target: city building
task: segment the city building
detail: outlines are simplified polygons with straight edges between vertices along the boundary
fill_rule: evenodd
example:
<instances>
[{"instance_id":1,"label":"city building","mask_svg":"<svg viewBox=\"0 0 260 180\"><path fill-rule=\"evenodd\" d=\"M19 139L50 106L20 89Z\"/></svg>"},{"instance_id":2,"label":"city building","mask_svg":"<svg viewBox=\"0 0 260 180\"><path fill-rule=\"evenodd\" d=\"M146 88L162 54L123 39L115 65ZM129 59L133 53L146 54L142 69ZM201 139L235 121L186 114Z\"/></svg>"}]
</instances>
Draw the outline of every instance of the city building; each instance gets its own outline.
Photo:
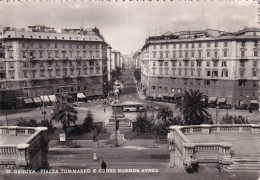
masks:
<instances>
[{"instance_id":1,"label":"city building","mask_svg":"<svg viewBox=\"0 0 260 180\"><path fill-rule=\"evenodd\" d=\"M133 65L135 69L140 69L141 59L141 51L137 51L139 52L134 53L133 58Z\"/></svg>"},{"instance_id":2,"label":"city building","mask_svg":"<svg viewBox=\"0 0 260 180\"><path fill-rule=\"evenodd\" d=\"M1 126L0 129L0 168L28 169L32 170L47 169L49 168L48 159L48 146L47 127L29 127L7 126Z\"/></svg>"},{"instance_id":3,"label":"city building","mask_svg":"<svg viewBox=\"0 0 260 180\"><path fill-rule=\"evenodd\" d=\"M68 93L72 95L75 101L79 98L84 98L88 99L99 98L103 95L103 85L108 82L107 73L107 44L97 28L89 29L63 29L59 31L49 27L38 25L36 26L29 26L28 30L11 28L3 28L0 37L0 100L1 108L13 108L22 107L26 104L33 104L37 103L40 105L43 101L55 101L55 96L64 93ZM45 97L45 100L43 100L40 96Z\"/></svg>"},{"instance_id":4,"label":"city building","mask_svg":"<svg viewBox=\"0 0 260 180\"><path fill-rule=\"evenodd\" d=\"M242 30L232 33L216 30L208 29L200 31L183 31L174 33L168 32L160 36L149 37L145 43L141 50L141 68L142 76L141 80L142 86L147 96L161 97L167 95L173 96L175 94L181 93L185 90L192 89L198 89L203 93L209 97L207 101L210 103L220 103L239 106L257 103L259 86L258 82L259 78L258 70L259 50L258 42L260 37L260 30L257 28L246 28Z\"/></svg>"}]
</instances>

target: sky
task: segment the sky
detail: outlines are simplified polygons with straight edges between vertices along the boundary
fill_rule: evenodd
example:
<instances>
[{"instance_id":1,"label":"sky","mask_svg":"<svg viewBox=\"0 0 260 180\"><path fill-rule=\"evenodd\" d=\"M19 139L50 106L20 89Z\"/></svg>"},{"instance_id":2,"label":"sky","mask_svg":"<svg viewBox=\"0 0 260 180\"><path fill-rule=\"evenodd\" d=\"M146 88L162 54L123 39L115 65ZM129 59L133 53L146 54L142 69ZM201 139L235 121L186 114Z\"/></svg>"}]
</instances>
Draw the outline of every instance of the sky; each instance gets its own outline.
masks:
<instances>
[{"instance_id":1,"label":"sky","mask_svg":"<svg viewBox=\"0 0 260 180\"><path fill-rule=\"evenodd\" d=\"M137 0L131 1L127 0L123 2L123 0L100 1L78 0L56 0L56 2L44 0L35 2L31 0L28 2L22 0L22 2L15 2L11 1L7 2L0 2L0 25L18 28L24 28L30 25L40 24L53 27L58 29L65 28L78 28L82 27L87 28L97 27L107 42L114 50L118 50L125 55L133 53L141 49L144 44L146 39L150 36L159 35L168 31L175 32L185 30L202 30L207 28L216 29L227 31L236 31L242 29L246 26L251 27L259 27L257 20L257 1L250 0L248 1L244 0L232 2L233 1L204 1L200 0L186 1L178 1L162 0L149 2L148 0L143 1Z\"/></svg>"}]
</instances>

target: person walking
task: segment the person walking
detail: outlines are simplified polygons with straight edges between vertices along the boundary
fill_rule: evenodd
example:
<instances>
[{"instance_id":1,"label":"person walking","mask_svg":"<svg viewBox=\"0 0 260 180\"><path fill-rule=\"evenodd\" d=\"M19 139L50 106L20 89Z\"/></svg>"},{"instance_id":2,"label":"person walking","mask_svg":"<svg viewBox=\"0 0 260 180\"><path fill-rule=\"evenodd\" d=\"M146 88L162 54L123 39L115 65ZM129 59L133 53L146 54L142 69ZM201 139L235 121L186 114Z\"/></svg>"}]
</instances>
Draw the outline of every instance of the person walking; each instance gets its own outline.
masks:
<instances>
[{"instance_id":1,"label":"person walking","mask_svg":"<svg viewBox=\"0 0 260 180\"><path fill-rule=\"evenodd\" d=\"M106 172L106 166L107 166L104 160L103 160L101 164L101 167L102 171Z\"/></svg>"},{"instance_id":2,"label":"person walking","mask_svg":"<svg viewBox=\"0 0 260 180\"><path fill-rule=\"evenodd\" d=\"M104 114L106 112L106 108L104 108Z\"/></svg>"},{"instance_id":3,"label":"person walking","mask_svg":"<svg viewBox=\"0 0 260 180\"><path fill-rule=\"evenodd\" d=\"M96 161L98 160L97 157L96 153L94 151L93 156L93 160Z\"/></svg>"},{"instance_id":4,"label":"person walking","mask_svg":"<svg viewBox=\"0 0 260 180\"><path fill-rule=\"evenodd\" d=\"M187 165L186 171L189 173L193 173L192 165L192 161L193 157L191 155L188 160Z\"/></svg>"}]
</instances>

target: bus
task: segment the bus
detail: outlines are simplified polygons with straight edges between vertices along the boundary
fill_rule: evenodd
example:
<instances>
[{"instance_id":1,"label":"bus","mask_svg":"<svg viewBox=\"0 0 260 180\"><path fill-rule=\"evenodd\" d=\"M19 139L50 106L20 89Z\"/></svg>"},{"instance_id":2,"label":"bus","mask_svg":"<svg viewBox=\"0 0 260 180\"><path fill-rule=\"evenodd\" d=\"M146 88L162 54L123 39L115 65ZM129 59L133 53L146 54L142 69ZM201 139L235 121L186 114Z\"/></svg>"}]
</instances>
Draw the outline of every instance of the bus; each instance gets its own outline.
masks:
<instances>
[{"instance_id":1,"label":"bus","mask_svg":"<svg viewBox=\"0 0 260 180\"><path fill-rule=\"evenodd\" d=\"M123 105L123 111L126 112L133 112L144 111L145 109L143 104L138 102L124 102Z\"/></svg>"}]
</instances>

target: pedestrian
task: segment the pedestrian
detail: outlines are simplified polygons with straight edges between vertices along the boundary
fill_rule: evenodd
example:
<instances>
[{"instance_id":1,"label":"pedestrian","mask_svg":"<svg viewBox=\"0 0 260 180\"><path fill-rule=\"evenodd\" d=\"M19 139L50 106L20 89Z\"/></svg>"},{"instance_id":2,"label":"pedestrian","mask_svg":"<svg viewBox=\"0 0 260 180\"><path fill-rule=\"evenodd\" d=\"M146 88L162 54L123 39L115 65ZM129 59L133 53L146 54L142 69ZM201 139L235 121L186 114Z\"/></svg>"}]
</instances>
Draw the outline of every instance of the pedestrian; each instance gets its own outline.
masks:
<instances>
[{"instance_id":1,"label":"pedestrian","mask_svg":"<svg viewBox=\"0 0 260 180\"><path fill-rule=\"evenodd\" d=\"M105 107L104 110L104 114L106 110L106 109Z\"/></svg>"},{"instance_id":2,"label":"pedestrian","mask_svg":"<svg viewBox=\"0 0 260 180\"><path fill-rule=\"evenodd\" d=\"M193 157L191 155L188 160L187 165L186 171L189 173L192 173L193 172L192 165L192 161Z\"/></svg>"},{"instance_id":3,"label":"pedestrian","mask_svg":"<svg viewBox=\"0 0 260 180\"><path fill-rule=\"evenodd\" d=\"M106 172L106 164L104 160L103 160L101 164L101 167L102 171Z\"/></svg>"},{"instance_id":4,"label":"pedestrian","mask_svg":"<svg viewBox=\"0 0 260 180\"><path fill-rule=\"evenodd\" d=\"M96 161L98 160L97 157L96 153L94 151L93 156L93 160Z\"/></svg>"},{"instance_id":5,"label":"pedestrian","mask_svg":"<svg viewBox=\"0 0 260 180\"><path fill-rule=\"evenodd\" d=\"M194 172L198 172L199 165L198 160L194 157L196 156L193 156L192 163L191 162L192 169Z\"/></svg>"},{"instance_id":6,"label":"pedestrian","mask_svg":"<svg viewBox=\"0 0 260 180\"><path fill-rule=\"evenodd\" d=\"M97 141L96 140L96 136L97 135L93 134L93 142Z\"/></svg>"}]
</instances>

